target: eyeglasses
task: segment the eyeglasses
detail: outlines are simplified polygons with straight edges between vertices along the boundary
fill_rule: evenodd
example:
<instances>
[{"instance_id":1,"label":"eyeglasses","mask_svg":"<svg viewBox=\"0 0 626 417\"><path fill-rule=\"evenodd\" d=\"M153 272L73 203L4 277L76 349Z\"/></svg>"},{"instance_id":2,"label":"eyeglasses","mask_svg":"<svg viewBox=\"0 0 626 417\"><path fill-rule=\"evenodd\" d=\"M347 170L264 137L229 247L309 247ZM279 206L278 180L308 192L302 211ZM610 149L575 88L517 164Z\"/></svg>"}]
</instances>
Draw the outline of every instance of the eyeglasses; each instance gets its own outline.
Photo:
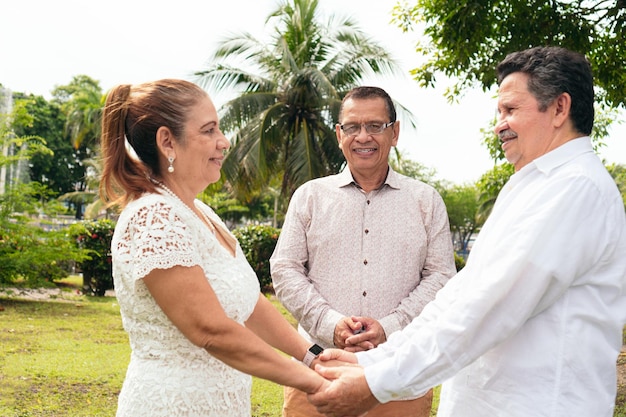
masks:
<instances>
[{"instance_id":1,"label":"eyeglasses","mask_svg":"<svg viewBox=\"0 0 626 417\"><path fill-rule=\"evenodd\" d=\"M395 122L393 121L388 123L378 123L352 124L341 124L340 127L342 131L346 134L350 136L354 136L359 134L362 127L365 127L365 131L369 134L379 134L383 132L387 127L392 126Z\"/></svg>"}]
</instances>

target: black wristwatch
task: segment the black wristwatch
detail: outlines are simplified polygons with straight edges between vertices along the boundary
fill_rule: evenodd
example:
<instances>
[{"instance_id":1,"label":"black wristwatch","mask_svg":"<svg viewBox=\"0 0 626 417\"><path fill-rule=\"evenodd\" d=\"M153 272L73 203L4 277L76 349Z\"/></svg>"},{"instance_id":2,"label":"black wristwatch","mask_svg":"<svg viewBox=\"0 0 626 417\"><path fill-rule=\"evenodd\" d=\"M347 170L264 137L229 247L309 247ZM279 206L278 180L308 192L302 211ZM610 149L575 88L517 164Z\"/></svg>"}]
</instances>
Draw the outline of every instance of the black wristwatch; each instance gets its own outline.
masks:
<instances>
[{"instance_id":1,"label":"black wristwatch","mask_svg":"<svg viewBox=\"0 0 626 417\"><path fill-rule=\"evenodd\" d=\"M316 358L321 354L324 349L320 346L316 344L315 344L310 347L306 353L306 354L302 361L306 366L310 367L315 358Z\"/></svg>"}]
</instances>

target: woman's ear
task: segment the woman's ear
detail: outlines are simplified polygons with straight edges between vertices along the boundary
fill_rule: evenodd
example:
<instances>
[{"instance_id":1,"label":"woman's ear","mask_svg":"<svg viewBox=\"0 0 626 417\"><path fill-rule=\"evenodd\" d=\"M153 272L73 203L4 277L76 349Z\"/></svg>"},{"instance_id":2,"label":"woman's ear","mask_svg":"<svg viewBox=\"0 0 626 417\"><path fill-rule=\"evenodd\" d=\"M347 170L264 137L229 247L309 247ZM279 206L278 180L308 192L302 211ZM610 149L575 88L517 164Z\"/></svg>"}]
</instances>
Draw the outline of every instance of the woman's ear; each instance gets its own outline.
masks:
<instances>
[{"instance_id":1,"label":"woman's ear","mask_svg":"<svg viewBox=\"0 0 626 417\"><path fill-rule=\"evenodd\" d=\"M162 154L166 157L175 156L174 143L173 137L172 133L168 127L162 126L157 130L156 137L156 145L160 152Z\"/></svg>"}]
</instances>

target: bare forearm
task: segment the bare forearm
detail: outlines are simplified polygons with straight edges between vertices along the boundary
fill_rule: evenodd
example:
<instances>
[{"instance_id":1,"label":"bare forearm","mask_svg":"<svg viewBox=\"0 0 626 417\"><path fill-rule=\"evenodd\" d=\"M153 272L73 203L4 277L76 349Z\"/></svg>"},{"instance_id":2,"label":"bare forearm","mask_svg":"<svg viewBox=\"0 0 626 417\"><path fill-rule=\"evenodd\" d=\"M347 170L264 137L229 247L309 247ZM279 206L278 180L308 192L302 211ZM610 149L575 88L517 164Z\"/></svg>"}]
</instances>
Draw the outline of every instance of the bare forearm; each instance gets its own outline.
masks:
<instances>
[{"instance_id":1,"label":"bare forearm","mask_svg":"<svg viewBox=\"0 0 626 417\"><path fill-rule=\"evenodd\" d=\"M187 268L175 267L169 270L154 270L144 280L153 297L168 317L187 338L194 344L205 349L211 354L230 366L243 372L282 384L289 385L308 392L312 391L323 382L323 378L303 365L280 354L253 331L231 319L226 315L202 271L197 267ZM290 326L268 301L264 300L255 311L252 316L253 327L269 340L279 345L277 338L284 334L289 334L284 326ZM298 336L294 329L290 328L293 339L289 338L283 343L294 343L293 353L303 357L307 347L305 341L298 345L294 341ZM277 326L283 331L272 337L271 332ZM268 309L268 304L275 312Z\"/></svg>"},{"instance_id":2,"label":"bare forearm","mask_svg":"<svg viewBox=\"0 0 626 417\"><path fill-rule=\"evenodd\" d=\"M254 376L272 381L278 384L294 387L306 392L315 392L323 382L323 378L299 362L293 360L277 351L267 344L253 332L241 326L241 331L235 332L241 334L223 334L218 343L208 339L205 349L214 356L230 366L241 371Z\"/></svg>"},{"instance_id":3,"label":"bare forearm","mask_svg":"<svg viewBox=\"0 0 626 417\"><path fill-rule=\"evenodd\" d=\"M310 344L305 340L271 303L267 298L261 295L253 313L246 323L246 326L267 343L276 348L294 357L299 360L302 360Z\"/></svg>"}]
</instances>

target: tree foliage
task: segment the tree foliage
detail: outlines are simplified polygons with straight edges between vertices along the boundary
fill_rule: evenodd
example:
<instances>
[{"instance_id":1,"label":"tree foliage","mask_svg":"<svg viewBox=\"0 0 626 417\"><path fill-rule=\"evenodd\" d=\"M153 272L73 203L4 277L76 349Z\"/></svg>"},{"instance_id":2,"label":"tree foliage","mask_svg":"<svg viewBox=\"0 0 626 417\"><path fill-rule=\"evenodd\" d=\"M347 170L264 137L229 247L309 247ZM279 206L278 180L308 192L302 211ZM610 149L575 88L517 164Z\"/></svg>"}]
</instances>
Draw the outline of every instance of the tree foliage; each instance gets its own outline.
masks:
<instances>
[{"instance_id":1,"label":"tree foliage","mask_svg":"<svg viewBox=\"0 0 626 417\"><path fill-rule=\"evenodd\" d=\"M453 185L441 191L441 194L446 206L450 224L450 227L455 245L455 250L465 254L468 252L468 244L473 234L477 232L483 222L480 219L478 215L478 203L479 193L477 188L473 185Z\"/></svg>"},{"instance_id":2,"label":"tree foliage","mask_svg":"<svg viewBox=\"0 0 626 417\"><path fill-rule=\"evenodd\" d=\"M237 34L223 40L210 59L212 66L197 73L200 83L215 91L234 89L242 94L228 102L221 111L221 130L234 133L233 145L223 164L223 172L240 199L244 200L256 191L261 190L277 175L281 178L280 192L283 197L289 197L298 186L308 180L338 172L344 161L337 144L334 128L337 118L340 101L347 91L359 84L364 77L373 73L396 74L400 69L385 48L374 43L349 17L341 18L332 15L324 25L319 21L317 0L288 0L279 4L276 11L268 17L267 22L274 32L270 42L266 43L249 33Z\"/></svg>"},{"instance_id":3,"label":"tree foliage","mask_svg":"<svg viewBox=\"0 0 626 417\"><path fill-rule=\"evenodd\" d=\"M52 151L46 146L46 142L42 137L31 134L26 134L18 129L22 126L32 126L34 118L28 111L23 102L18 101L12 108L9 114L0 114L0 147L3 151L0 154L0 167L5 167L6 172L3 179L6 183L6 190L0 190L0 193L5 191L20 183L25 183L29 181L29 177L25 165L28 160L37 155L52 155Z\"/></svg>"},{"instance_id":4,"label":"tree foliage","mask_svg":"<svg viewBox=\"0 0 626 417\"><path fill-rule=\"evenodd\" d=\"M421 163L404 157L401 152L397 151L391 154L389 160L390 166L397 172L409 177L419 180L432 186L440 191L447 185L436 179L436 171L434 168L428 167Z\"/></svg>"},{"instance_id":5,"label":"tree foliage","mask_svg":"<svg viewBox=\"0 0 626 417\"><path fill-rule=\"evenodd\" d=\"M280 232L280 230L271 226L261 225L250 225L235 229L232 232L239 242L243 252L247 260L255 272L259 281L262 291L267 292L271 290L272 283L270 271L270 264L269 260L276 246Z\"/></svg>"},{"instance_id":6,"label":"tree foliage","mask_svg":"<svg viewBox=\"0 0 626 417\"><path fill-rule=\"evenodd\" d=\"M433 86L438 73L459 80L448 92L448 98L455 98L463 88L479 84L485 91L496 83L495 67L509 52L545 45L559 45L585 54L593 65L596 84L604 90L603 100L612 107L624 106L626 102L626 31L626 2L622 0L526 0L522 1L498 0L414 0L411 5L407 3L399 4L394 8L394 21L406 31L418 26L426 36L417 45L417 53L425 57L426 61L411 72L422 86Z\"/></svg>"},{"instance_id":7,"label":"tree foliage","mask_svg":"<svg viewBox=\"0 0 626 417\"><path fill-rule=\"evenodd\" d=\"M77 183L81 181L85 173L81 160L84 156L81 149L74 149L64 133L65 117L58 103L46 101L42 96L17 96L13 107L23 109L29 116L28 121L20 120L15 120L12 125L16 135L23 136L39 137L43 139L50 152L36 154L31 156L28 163L31 180L39 182L58 194L57 195L73 191Z\"/></svg>"},{"instance_id":8,"label":"tree foliage","mask_svg":"<svg viewBox=\"0 0 626 417\"><path fill-rule=\"evenodd\" d=\"M104 95L98 81L97 81L86 75L79 75L74 77L69 84L58 86L52 92L54 99L59 102L66 117L65 129L70 139L73 146L77 149L84 145L93 152L98 148L100 133L100 121L104 99Z\"/></svg>"},{"instance_id":9,"label":"tree foliage","mask_svg":"<svg viewBox=\"0 0 626 417\"><path fill-rule=\"evenodd\" d=\"M609 172L614 179L623 199L625 208L626 210L626 165L620 164L612 164L606 167Z\"/></svg>"},{"instance_id":10,"label":"tree foliage","mask_svg":"<svg viewBox=\"0 0 626 417\"><path fill-rule=\"evenodd\" d=\"M512 164L506 162L501 164L496 165L490 170L483 174L476 184L479 194L477 215L480 222L484 224L491 212L499 193L514 172L514 168Z\"/></svg>"},{"instance_id":11,"label":"tree foliage","mask_svg":"<svg viewBox=\"0 0 626 417\"><path fill-rule=\"evenodd\" d=\"M68 234L72 239L77 248L85 251L86 257L78 263L83 275L83 293L87 295L104 296L106 290L114 288L112 273L111 243L116 223L108 219L101 219L92 221L85 221L73 224L69 227Z\"/></svg>"},{"instance_id":12,"label":"tree foliage","mask_svg":"<svg viewBox=\"0 0 626 417\"><path fill-rule=\"evenodd\" d=\"M83 216L83 205L95 202L98 207L100 201L94 201L96 197L99 179L94 183L93 178L99 175L96 158L99 152L100 126L102 110L105 98L101 88L99 82L85 75L74 76L69 84L56 87L53 92L54 101L60 104L62 111L66 118L65 127L65 132L74 148L80 154L80 158L77 162L84 166L84 174L81 181L76 182L73 190L63 195L66 200L72 202L76 208L75 217L80 220Z\"/></svg>"},{"instance_id":13,"label":"tree foliage","mask_svg":"<svg viewBox=\"0 0 626 417\"><path fill-rule=\"evenodd\" d=\"M24 284L34 286L43 285L68 276L71 264L84 258L84 253L73 246L71 241L63 230L46 230L39 225L37 220L40 214L53 214L55 207L46 207L45 198L39 199L45 192L45 187L35 182L20 184L13 185L0 195L0 283L9 284L21 280Z\"/></svg>"}]
</instances>

